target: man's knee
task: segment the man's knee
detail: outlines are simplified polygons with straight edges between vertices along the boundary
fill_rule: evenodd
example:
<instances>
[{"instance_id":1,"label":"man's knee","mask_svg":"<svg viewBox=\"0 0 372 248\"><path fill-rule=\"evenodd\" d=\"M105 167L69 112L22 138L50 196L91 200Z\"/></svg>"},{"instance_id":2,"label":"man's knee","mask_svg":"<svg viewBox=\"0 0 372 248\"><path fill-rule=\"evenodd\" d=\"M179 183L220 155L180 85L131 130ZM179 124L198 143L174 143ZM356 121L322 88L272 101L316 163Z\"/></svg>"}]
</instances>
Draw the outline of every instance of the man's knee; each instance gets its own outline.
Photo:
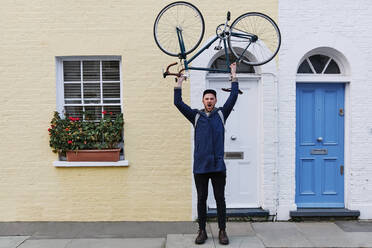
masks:
<instances>
[{"instance_id":1,"label":"man's knee","mask_svg":"<svg viewBox=\"0 0 372 248\"><path fill-rule=\"evenodd\" d=\"M225 199L224 195L216 195L215 198L217 204L224 204L225 203Z\"/></svg>"},{"instance_id":2,"label":"man's knee","mask_svg":"<svg viewBox=\"0 0 372 248\"><path fill-rule=\"evenodd\" d=\"M199 202L203 202L207 201L208 195L208 193L201 193L203 194L198 194L198 200Z\"/></svg>"}]
</instances>

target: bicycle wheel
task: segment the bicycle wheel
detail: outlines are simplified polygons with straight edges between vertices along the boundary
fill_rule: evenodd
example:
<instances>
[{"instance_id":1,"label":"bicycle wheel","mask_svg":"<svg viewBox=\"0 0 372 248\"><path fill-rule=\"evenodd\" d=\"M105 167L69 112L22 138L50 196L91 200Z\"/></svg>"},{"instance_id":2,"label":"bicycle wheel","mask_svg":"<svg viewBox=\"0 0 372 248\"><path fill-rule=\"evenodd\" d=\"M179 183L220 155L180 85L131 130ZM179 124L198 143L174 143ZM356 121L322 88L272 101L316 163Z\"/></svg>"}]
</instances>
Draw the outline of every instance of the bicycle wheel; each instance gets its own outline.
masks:
<instances>
[{"instance_id":1,"label":"bicycle wheel","mask_svg":"<svg viewBox=\"0 0 372 248\"><path fill-rule=\"evenodd\" d=\"M254 66L262 65L272 60L278 52L281 44L281 36L280 31L276 23L268 16L264 14L256 12L250 12L242 15L235 19L230 28L230 35L228 38L228 42L230 50L236 57L246 64Z\"/></svg>"},{"instance_id":2,"label":"bicycle wheel","mask_svg":"<svg viewBox=\"0 0 372 248\"><path fill-rule=\"evenodd\" d=\"M165 53L171 56L178 56L181 52L176 28L178 28L182 31L182 35L185 48L185 53L188 54L195 50L200 43L203 37L205 28L203 16L199 10L193 5L187 2L179 1L170 4L163 8L159 13L155 21L153 31L155 41L158 47Z\"/></svg>"}]
</instances>

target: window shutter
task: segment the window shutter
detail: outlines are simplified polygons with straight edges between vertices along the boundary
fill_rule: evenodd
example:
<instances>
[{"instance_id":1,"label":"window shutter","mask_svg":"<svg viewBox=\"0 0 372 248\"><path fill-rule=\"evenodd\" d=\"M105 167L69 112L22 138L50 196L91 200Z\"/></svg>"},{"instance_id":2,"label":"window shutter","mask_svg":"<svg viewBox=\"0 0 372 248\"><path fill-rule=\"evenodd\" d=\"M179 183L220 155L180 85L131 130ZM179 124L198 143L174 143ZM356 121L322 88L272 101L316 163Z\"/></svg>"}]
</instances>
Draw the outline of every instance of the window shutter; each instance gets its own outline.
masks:
<instances>
[{"instance_id":1,"label":"window shutter","mask_svg":"<svg viewBox=\"0 0 372 248\"><path fill-rule=\"evenodd\" d=\"M97 59L95 60L63 60L63 67L64 101L64 109L66 115L83 119L89 118L97 121L103 117L102 111L112 112L114 118L121 113L121 99L120 64L120 60L103 60ZM82 114L89 112L90 116L88 116Z\"/></svg>"}]
</instances>

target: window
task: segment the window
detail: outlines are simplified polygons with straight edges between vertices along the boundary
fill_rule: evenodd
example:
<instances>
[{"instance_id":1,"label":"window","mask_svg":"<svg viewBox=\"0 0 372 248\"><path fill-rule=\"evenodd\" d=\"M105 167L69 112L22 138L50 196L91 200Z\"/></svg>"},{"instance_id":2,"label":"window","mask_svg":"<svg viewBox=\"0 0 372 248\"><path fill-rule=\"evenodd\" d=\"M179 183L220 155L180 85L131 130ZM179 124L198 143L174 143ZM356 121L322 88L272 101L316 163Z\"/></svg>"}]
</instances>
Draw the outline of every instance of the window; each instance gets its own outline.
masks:
<instances>
[{"instance_id":1,"label":"window","mask_svg":"<svg viewBox=\"0 0 372 248\"><path fill-rule=\"evenodd\" d=\"M333 58L327 56L325 55L318 54L307 57L302 63L301 63L298 69L297 73L302 74L341 74L340 68Z\"/></svg>"},{"instance_id":2,"label":"window","mask_svg":"<svg viewBox=\"0 0 372 248\"><path fill-rule=\"evenodd\" d=\"M113 119L118 114L122 112L121 91L120 58L114 57L84 57L80 58L74 57L65 57L58 60L60 72L59 88L62 91L58 93L59 98L59 112L72 117L78 117L84 120L87 118L99 121L103 116L102 111L113 112Z\"/></svg>"},{"instance_id":3,"label":"window","mask_svg":"<svg viewBox=\"0 0 372 248\"><path fill-rule=\"evenodd\" d=\"M102 111L112 112L112 118L116 118L116 116L122 112L121 73L121 57L117 56L86 56L82 57L56 57L57 71L57 109L62 118L65 115L73 117L78 117L83 120L93 120L98 122L104 116ZM121 148L120 160L124 160L124 152ZM123 140L119 143L119 147L123 148ZM60 155L59 160L65 160L66 158Z\"/></svg>"},{"instance_id":4,"label":"window","mask_svg":"<svg viewBox=\"0 0 372 248\"><path fill-rule=\"evenodd\" d=\"M211 66L212 69L220 69L225 70L226 68L226 57L224 54L222 55L216 59L214 61ZM242 62L237 64L237 73L255 73L253 66L248 65ZM231 63L236 60L235 56L231 54L229 54L229 59L230 63ZM221 72L212 71L209 73L219 73ZM248 60L247 58L244 59Z\"/></svg>"}]
</instances>

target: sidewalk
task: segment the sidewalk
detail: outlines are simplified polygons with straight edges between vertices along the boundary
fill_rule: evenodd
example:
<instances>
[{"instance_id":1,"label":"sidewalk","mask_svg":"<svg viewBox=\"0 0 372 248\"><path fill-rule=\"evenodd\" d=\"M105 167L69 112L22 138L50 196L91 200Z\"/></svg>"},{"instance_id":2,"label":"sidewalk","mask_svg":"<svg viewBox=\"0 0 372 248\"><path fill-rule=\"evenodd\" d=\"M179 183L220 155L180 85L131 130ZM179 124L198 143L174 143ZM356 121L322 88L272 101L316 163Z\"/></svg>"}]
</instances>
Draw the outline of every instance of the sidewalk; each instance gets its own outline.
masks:
<instances>
[{"instance_id":1,"label":"sidewalk","mask_svg":"<svg viewBox=\"0 0 372 248\"><path fill-rule=\"evenodd\" d=\"M230 245L224 247L218 243L218 230L217 223L211 222L207 225L208 239L204 245L195 245L194 240L196 236L197 226L195 222L75 222L14 222L10 223L0 222L0 248L120 248L178 248L203 247L207 248L222 247L258 248L271 247L372 247L372 222L352 221L337 221L335 222L227 222L227 230L230 240Z\"/></svg>"}]
</instances>

